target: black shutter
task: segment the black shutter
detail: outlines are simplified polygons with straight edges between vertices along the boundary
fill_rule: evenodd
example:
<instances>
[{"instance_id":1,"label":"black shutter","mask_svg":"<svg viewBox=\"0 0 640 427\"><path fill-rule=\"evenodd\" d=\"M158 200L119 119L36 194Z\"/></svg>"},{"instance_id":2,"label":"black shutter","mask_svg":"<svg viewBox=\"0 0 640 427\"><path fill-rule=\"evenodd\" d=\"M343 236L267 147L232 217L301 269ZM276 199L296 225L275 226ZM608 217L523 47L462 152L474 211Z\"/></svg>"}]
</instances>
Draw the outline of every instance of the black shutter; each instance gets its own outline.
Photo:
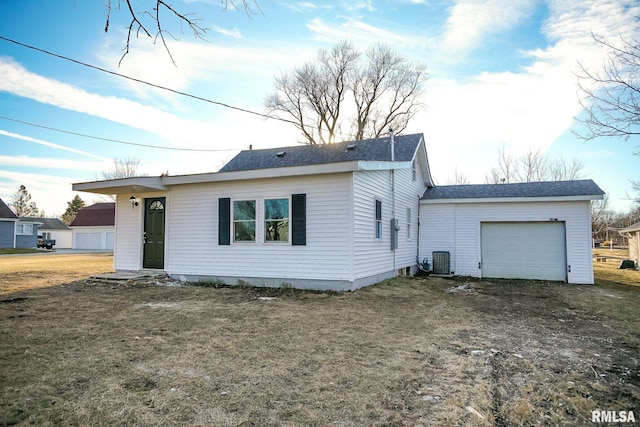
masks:
<instances>
[{"instance_id":1,"label":"black shutter","mask_svg":"<svg viewBox=\"0 0 640 427\"><path fill-rule=\"evenodd\" d=\"M306 245L306 194L292 194L292 245Z\"/></svg>"},{"instance_id":2,"label":"black shutter","mask_svg":"<svg viewBox=\"0 0 640 427\"><path fill-rule=\"evenodd\" d=\"M230 198L219 198L218 222L218 245L230 245L230 232L231 228L230 213Z\"/></svg>"}]
</instances>

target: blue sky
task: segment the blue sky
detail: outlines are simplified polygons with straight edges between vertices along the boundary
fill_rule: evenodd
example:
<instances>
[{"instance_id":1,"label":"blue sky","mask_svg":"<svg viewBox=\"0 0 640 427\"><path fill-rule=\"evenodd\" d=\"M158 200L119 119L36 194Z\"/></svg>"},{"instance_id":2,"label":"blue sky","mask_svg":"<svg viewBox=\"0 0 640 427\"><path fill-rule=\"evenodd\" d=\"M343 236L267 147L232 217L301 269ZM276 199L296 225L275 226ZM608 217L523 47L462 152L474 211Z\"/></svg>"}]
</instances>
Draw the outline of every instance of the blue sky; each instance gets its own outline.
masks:
<instances>
[{"instance_id":1,"label":"blue sky","mask_svg":"<svg viewBox=\"0 0 640 427\"><path fill-rule=\"evenodd\" d=\"M584 163L583 177L594 179L609 195L612 208L626 212L631 204L629 179L640 180L640 156L632 156L640 140L601 140L582 142L571 132L581 128L574 118L580 114L576 76L578 61L594 71L602 67L606 53L592 42L591 32L607 37L632 36L640 10L640 2L624 0L490 0L302 1L259 1L261 12L250 15L230 7L223 11L218 0L174 0L171 4L179 10L193 14L208 31L205 42L177 28L168 14L165 24L178 39L167 38L175 66L162 46L145 38L133 40L131 53L118 66L126 36L127 17L124 11L112 10L109 33L105 33L105 3L88 0L25 0L0 2L0 35L119 73L245 109L264 113L263 100L273 89L273 78L313 58L319 48L328 48L347 38L362 50L381 41L413 61L426 64L430 77L425 86L424 105L405 133L424 132L429 158L435 183L445 185L458 170L474 183L482 183L504 145L514 156L531 149L543 149L551 158L580 158ZM101 172L111 166L114 158L134 157L140 159L139 172L151 175L214 172L241 149L295 145L300 138L294 126L159 90L0 40L0 117L0 162L0 197L7 203L20 184L25 184L38 206L50 216L61 214L74 195L70 183L98 180ZM86 138L20 123L15 120L113 140L164 147L150 148ZM85 193L77 193L89 203L100 197ZM135 0L138 7L152 2ZM208 151L179 151L174 148Z\"/></svg>"}]
</instances>

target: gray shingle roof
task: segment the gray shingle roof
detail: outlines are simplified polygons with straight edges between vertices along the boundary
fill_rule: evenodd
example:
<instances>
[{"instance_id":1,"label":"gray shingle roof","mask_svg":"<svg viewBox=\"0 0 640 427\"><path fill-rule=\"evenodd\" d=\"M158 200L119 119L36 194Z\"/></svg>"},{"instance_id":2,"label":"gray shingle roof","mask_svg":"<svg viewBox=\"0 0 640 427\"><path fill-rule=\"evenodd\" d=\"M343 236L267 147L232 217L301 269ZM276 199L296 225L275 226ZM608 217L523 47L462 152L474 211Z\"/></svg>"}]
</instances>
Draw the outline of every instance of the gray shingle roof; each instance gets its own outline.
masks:
<instances>
[{"instance_id":1,"label":"gray shingle roof","mask_svg":"<svg viewBox=\"0 0 640 427\"><path fill-rule=\"evenodd\" d=\"M39 228L41 230L70 230L68 226L58 218L52 218L30 217L19 218L25 220L31 221L38 222L42 223Z\"/></svg>"},{"instance_id":2,"label":"gray shingle roof","mask_svg":"<svg viewBox=\"0 0 640 427\"><path fill-rule=\"evenodd\" d=\"M227 163L219 172L225 172L242 171L283 167L305 166L355 161L391 161L390 140L389 136L381 138L321 145L308 145L292 146L259 150L244 150ZM424 138L421 134L395 136L395 161L411 161L419 143Z\"/></svg>"},{"instance_id":3,"label":"gray shingle roof","mask_svg":"<svg viewBox=\"0 0 640 427\"><path fill-rule=\"evenodd\" d=\"M591 180L576 180L574 181L558 181L502 184L467 185L437 186L426 190L421 200L471 199L498 198L543 197L581 196L602 195L605 193Z\"/></svg>"},{"instance_id":4,"label":"gray shingle roof","mask_svg":"<svg viewBox=\"0 0 640 427\"><path fill-rule=\"evenodd\" d=\"M0 218L13 219L17 219L17 217L5 203L0 198Z\"/></svg>"}]
</instances>

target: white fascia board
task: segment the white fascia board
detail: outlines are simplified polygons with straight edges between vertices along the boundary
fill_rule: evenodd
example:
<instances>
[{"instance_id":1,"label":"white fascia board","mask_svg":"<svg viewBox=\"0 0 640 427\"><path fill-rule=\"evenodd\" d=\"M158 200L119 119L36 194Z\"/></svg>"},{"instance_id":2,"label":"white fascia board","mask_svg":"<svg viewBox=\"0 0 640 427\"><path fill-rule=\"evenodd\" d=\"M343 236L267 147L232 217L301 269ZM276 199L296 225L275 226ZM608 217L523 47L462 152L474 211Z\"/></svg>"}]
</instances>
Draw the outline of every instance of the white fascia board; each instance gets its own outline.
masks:
<instances>
[{"instance_id":1,"label":"white fascia board","mask_svg":"<svg viewBox=\"0 0 640 427\"><path fill-rule=\"evenodd\" d=\"M79 183L72 184L72 190L77 191L82 191L103 194L109 194L132 193L165 191L169 189L163 183L163 177L133 177L129 178Z\"/></svg>"},{"instance_id":2,"label":"white fascia board","mask_svg":"<svg viewBox=\"0 0 640 427\"><path fill-rule=\"evenodd\" d=\"M412 167L412 162L399 162L377 161L358 161L358 170L388 170L403 169L407 169Z\"/></svg>"},{"instance_id":3,"label":"white fascia board","mask_svg":"<svg viewBox=\"0 0 640 427\"><path fill-rule=\"evenodd\" d=\"M591 200L602 199L603 195L582 195L578 196L565 196L543 197L518 197L496 198L472 198L450 199L436 199L434 200L426 199L419 200L421 204L462 204L485 203L508 203L531 202L555 202L578 201L587 201Z\"/></svg>"},{"instance_id":4,"label":"white fascia board","mask_svg":"<svg viewBox=\"0 0 640 427\"><path fill-rule=\"evenodd\" d=\"M36 221L23 220L19 220L20 223L25 224L39 225L43 225L44 223Z\"/></svg>"},{"instance_id":5,"label":"white fascia board","mask_svg":"<svg viewBox=\"0 0 640 427\"><path fill-rule=\"evenodd\" d=\"M273 168L227 172L219 172L185 175L150 177L141 177L79 183L74 183L71 188L76 191L83 191L104 194L112 194L146 192L167 191L170 186L201 183L222 182L272 178L302 176L351 172L362 170L387 170L412 168L412 162L357 161L344 162L314 165Z\"/></svg>"},{"instance_id":6,"label":"white fascia board","mask_svg":"<svg viewBox=\"0 0 640 427\"><path fill-rule=\"evenodd\" d=\"M414 158L418 163L422 169L423 175L425 179L424 183L426 187L435 187L435 184L431 175L431 174L425 140L423 134L414 154ZM419 154L424 159L422 163L417 157Z\"/></svg>"},{"instance_id":7,"label":"white fascia board","mask_svg":"<svg viewBox=\"0 0 640 427\"><path fill-rule=\"evenodd\" d=\"M163 177L163 183L168 186L198 183L223 182L270 178L285 177L350 172L358 170L359 164L355 161L346 162L316 165L275 168L260 169L241 171L208 173L202 174L170 176Z\"/></svg>"}]
</instances>

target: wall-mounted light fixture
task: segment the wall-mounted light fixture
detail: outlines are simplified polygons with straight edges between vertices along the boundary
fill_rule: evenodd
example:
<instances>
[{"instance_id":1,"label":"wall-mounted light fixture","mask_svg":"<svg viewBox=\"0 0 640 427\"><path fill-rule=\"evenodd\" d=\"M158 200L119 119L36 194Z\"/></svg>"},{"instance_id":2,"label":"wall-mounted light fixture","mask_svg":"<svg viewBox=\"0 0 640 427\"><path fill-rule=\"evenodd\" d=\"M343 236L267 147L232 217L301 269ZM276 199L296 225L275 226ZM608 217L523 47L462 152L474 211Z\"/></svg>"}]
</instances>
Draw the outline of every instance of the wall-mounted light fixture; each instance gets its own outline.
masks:
<instances>
[{"instance_id":1,"label":"wall-mounted light fixture","mask_svg":"<svg viewBox=\"0 0 640 427\"><path fill-rule=\"evenodd\" d=\"M139 205L139 204L135 196L133 195L132 195L129 200L133 208Z\"/></svg>"}]
</instances>

